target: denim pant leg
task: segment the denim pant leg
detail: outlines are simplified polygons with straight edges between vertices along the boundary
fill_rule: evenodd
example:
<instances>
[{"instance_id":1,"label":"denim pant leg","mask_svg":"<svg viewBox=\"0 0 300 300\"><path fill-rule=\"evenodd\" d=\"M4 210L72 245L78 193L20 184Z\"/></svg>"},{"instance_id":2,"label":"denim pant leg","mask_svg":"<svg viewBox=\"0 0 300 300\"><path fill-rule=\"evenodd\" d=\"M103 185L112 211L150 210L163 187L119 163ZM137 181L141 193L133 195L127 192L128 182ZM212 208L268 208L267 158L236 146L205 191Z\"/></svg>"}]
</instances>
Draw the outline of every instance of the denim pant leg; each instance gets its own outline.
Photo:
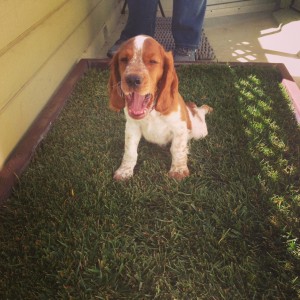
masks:
<instances>
[{"instance_id":1,"label":"denim pant leg","mask_svg":"<svg viewBox=\"0 0 300 300\"><path fill-rule=\"evenodd\" d=\"M120 39L126 40L137 35L142 34L152 36L154 36L155 29L156 15L157 10L158 0L128 0L128 7L129 13L127 22L125 27L121 34Z\"/></svg>"},{"instance_id":2,"label":"denim pant leg","mask_svg":"<svg viewBox=\"0 0 300 300\"><path fill-rule=\"evenodd\" d=\"M172 28L172 32L176 47L193 49L197 49L201 39L202 27L204 19L207 0L173 0L173 9Z\"/></svg>"}]
</instances>

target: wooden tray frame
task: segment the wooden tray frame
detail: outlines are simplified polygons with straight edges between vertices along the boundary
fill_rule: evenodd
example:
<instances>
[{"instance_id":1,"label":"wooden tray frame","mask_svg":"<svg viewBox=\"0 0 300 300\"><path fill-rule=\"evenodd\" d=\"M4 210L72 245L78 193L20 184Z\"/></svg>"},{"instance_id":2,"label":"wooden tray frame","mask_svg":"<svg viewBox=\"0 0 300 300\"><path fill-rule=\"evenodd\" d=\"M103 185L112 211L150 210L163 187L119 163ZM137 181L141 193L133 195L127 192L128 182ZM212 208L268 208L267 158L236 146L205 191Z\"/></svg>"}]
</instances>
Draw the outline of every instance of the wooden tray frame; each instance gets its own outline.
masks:
<instances>
[{"instance_id":1,"label":"wooden tray frame","mask_svg":"<svg viewBox=\"0 0 300 300\"><path fill-rule=\"evenodd\" d=\"M10 195L14 186L18 183L23 172L29 164L34 154L36 149L40 143L45 137L62 110L68 98L77 82L88 70L92 68L107 69L109 66L109 59L83 59L78 62L64 81L54 96L50 99L48 103L38 116L24 136L17 145L7 160L0 172L0 205L3 205ZM290 98L294 106L295 115L299 124L300 122L300 90L290 74L284 64L276 63L240 63L236 62L232 63L200 62L192 62L191 64L228 64L232 66L243 66L247 67L255 65L262 66L272 66L278 69L282 76L282 82L285 87Z\"/></svg>"}]
</instances>

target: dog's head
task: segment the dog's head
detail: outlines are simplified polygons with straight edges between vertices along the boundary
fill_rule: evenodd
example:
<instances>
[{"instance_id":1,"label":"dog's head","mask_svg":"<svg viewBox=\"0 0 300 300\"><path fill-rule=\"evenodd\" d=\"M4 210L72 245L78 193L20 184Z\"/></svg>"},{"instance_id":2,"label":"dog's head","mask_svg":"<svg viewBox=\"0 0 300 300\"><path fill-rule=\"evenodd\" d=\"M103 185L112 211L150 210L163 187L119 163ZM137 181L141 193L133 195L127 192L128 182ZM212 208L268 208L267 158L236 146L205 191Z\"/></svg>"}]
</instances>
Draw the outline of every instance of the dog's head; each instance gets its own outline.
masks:
<instances>
[{"instance_id":1,"label":"dog's head","mask_svg":"<svg viewBox=\"0 0 300 300\"><path fill-rule=\"evenodd\" d=\"M175 71L173 57L171 52L166 52L162 46L151 37L141 35L133 38L123 43L118 51L113 58L110 67L109 92L110 102L110 107L114 110L118 111L122 109L126 106L130 117L134 119L141 119L145 117L150 110L154 108L162 114L167 114L174 110L174 100L175 96L178 92L178 79Z\"/></svg>"}]
</instances>

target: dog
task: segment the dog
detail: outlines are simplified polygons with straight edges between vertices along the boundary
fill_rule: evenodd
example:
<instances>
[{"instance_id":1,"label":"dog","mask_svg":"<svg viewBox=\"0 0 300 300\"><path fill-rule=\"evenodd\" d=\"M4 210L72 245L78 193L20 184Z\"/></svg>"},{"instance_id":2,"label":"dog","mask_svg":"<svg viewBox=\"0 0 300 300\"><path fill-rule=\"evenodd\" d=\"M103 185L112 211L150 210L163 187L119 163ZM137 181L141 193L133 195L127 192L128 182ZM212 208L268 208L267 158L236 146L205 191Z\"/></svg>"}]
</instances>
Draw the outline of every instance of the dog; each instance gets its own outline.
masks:
<instances>
[{"instance_id":1,"label":"dog","mask_svg":"<svg viewBox=\"0 0 300 300\"><path fill-rule=\"evenodd\" d=\"M148 141L160 145L171 143L170 151L172 156L172 161L169 176L178 180L182 179L189 175L189 170L187 165L188 147L188 141L193 138L197 139L204 138L208 133L205 118L206 114L212 111L211 107L204 105L198 107L193 103L185 103L178 91L178 78L175 70L172 52L166 52L158 42L149 36L139 35L124 42L112 59L110 66L110 76L108 85L109 93L109 105L112 110L119 111L123 109L126 117L125 142L125 149L121 165L114 173L114 180L125 180L132 177L137 160L137 151L139 142L142 136Z\"/></svg>"}]
</instances>

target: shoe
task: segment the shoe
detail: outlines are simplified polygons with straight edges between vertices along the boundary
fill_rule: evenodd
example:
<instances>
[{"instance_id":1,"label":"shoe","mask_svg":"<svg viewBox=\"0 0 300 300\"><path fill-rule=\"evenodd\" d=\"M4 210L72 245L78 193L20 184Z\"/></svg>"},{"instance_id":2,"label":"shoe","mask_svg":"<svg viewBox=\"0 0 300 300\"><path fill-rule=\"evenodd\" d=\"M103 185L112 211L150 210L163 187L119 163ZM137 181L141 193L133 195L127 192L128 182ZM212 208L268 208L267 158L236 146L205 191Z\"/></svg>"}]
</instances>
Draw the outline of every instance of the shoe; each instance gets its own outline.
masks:
<instances>
[{"instance_id":1,"label":"shoe","mask_svg":"<svg viewBox=\"0 0 300 300\"><path fill-rule=\"evenodd\" d=\"M113 46L108 50L107 55L110 58L112 58L114 55L118 50L122 44L122 43L126 41L122 39L118 39L120 40L117 40Z\"/></svg>"},{"instance_id":2,"label":"shoe","mask_svg":"<svg viewBox=\"0 0 300 300\"><path fill-rule=\"evenodd\" d=\"M196 51L195 49L181 48L175 48L173 53L174 57L174 61L177 62L191 62L196 60Z\"/></svg>"}]
</instances>

